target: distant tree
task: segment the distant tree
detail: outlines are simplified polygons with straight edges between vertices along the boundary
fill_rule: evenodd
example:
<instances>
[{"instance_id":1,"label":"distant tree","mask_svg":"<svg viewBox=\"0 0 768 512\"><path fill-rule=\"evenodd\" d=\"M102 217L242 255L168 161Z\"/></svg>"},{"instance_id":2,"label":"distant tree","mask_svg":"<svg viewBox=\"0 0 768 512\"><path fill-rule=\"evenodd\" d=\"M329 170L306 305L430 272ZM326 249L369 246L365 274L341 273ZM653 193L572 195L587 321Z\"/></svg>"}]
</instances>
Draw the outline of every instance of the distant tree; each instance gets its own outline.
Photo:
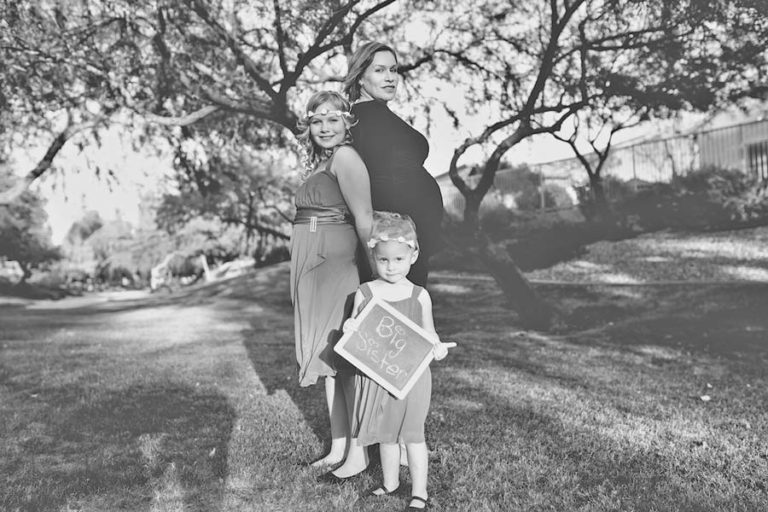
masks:
<instances>
[{"instance_id":1,"label":"distant tree","mask_svg":"<svg viewBox=\"0 0 768 512\"><path fill-rule=\"evenodd\" d=\"M730 0L713 2L657 0L635 1L581 0L502 4L490 0L477 7L485 18L482 23L468 14L452 35L457 45L466 45L466 40L484 41L469 51L455 52L450 66L433 68L453 82L463 85L467 106L476 111L487 107L489 100L499 105L484 129L455 148L449 171L452 180L466 199L464 222L471 228L477 227L479 204L492 185L503 156L518 143L539 134L556 134L581 111L603 119L608 111L616 112L618 120L692 108L705 109L715 104L716 99L764 94L768 89L759 79L768 62L764 51L757 51L758 42L768 31L768 12L752 0ZM479 179L469 183L458 172L461 158L474 146L490 150ZM472 75L460 73L461 68L474 71Z\"/></svg>"},{"instance_id":2,"label":"distant tree","mask_svg":"<svg viewBox=\"0 0 768 512\"><path fill-rule=\"evenodd\" d=\"M93 210L85 213L82 218L74 222L69 229L65 237L65 243L72 245L79 245L105 224L98 212Z\"/></svg>"},{"instance_id":3,"label":"distant tree","mask_svg":"<svg viewBox=\"0 0 768 512\"><path fill-rule=\"evenodd\" d=\"M501 3L490 0L476 3L451 25L450 39L457 46L453 52L442 50L443 62L434 61L430 69L455 87L461 86L465 105L470 111L487 116L487 125L455 148L448 175L465 198L464 227L476 243L458 242L461 247L472 247L486 263L502 289L521 314L536 324L549 323L547 308L531 289L503 246L491 243L479 229L479 205L492 186L503 156L521 142L538 135L558 133L567 121L583 110L607 104L611 98L628 98L639 104L679 109L689 104L710 105L709 97L731 78L740 85L731 96L759 90L761 70L765 71L766 54L756 51L757 43L766 33L766 13L755 1L741 0L712 1L632 0L553 0L538 2ZM480 148L487 156L480 168L480 178L469 182L457 172L467 151ZM731 28L746 23L737 33L745 37L733 39ZM735 79L745 69L753 79ZM446 10L455 3L440 2Z\"/></svg>"},{"instance_id":4,"label":"distant tree","mask_svg":"<svg viewBox=\"0 0 768 512\"><path fill-rule=\"evenodd\" d=\"M590 87L595 93L588 106L576 113L561 131L551 133L558 139L568 143L587 173L593 213L599 217L610 215L602 181L602 168L610 155L614 134L654 118L667 118L683 111L706 111L729 106L745 97L763 97L768 88L758 77L768 70L768 59L762 43L768 31L768 7L752 0L731 0L726 2L660 2L651 6L651 15L657 17L656 27L669 27L666 33L655 33L651 39L617 42L606 47L606 29L616 33L634 23L629 19L607 19L607 24L590 27L586 24L580 25L580 50L585 56Z\"/></svg>"},{"instance_id":5,"label":"distant tree","mask_svg":"<svg viewBox=\"0 0 768 512\"><path fill-rule=\"evenodd\" d=\"M157 210L157 225L172 234L192 219L199 217L213 219L225 227L237 228L243 236L240 245L244 254L249 254L255 248L262 249L269 238L280 244L289 239L292 216L292 200L296 171L289 168L290 162L296 163L285 150L253 147L232 134L196 137L190 128L186 137L178 140L174 160L178 191L163 195Z\"/></svg>"},{"instance_id":6,"label":"distant tree","mask_svg":"<svg viewBox=\"0 0 768 512\"><path fill-rule=\"evenodd\" d=\"M47 226L47 215L44 209L44 203L40 196L27 189L10 204L0 206L0 257L17 261L23 271L22 282L26 281L32 274L32 270L62 258L59 249L52 244L50 230ZM14 186L15 177L11 175L8 168L0 162L0 192Z\"/></svg>"},{"instance_id":7,"label":"distant tree","mask_svg":"<svg viewBox=\"0 0 768 512\"><path fill-rule=\"evenodd\" d=\"M582 165L588 176L588 197L589 205L582 205L582 212L588 212L591 220L607 220L610 215L609 207L604 188L603 169L610 156L615 134L648 120L651 107L646 105L637 105L633 112L628 106L608 101L608 105L589 107L575 114L571 119L570 134L551 133L555 138L567 143L571 148L576 158ZM579 142L588 144L590 150L582 149Z\"/></svg>"}]
</instances>

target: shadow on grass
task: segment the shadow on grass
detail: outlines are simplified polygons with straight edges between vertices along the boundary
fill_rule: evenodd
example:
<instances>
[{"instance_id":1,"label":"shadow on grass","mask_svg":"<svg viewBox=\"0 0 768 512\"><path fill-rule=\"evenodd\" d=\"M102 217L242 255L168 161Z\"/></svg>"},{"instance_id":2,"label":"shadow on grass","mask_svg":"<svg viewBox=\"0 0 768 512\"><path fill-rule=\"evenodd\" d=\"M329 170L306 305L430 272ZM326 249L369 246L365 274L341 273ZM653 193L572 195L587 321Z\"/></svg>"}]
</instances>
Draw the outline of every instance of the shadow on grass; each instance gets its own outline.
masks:
<instances>
[{"instance_id":1,"label":"shadow on grass","mask_svg":"<svg viewBox=\"0 0 768 512\"><path fill-rule=\"evenodd\" d=\"M228 298L239 300L251 301L258 310L246 317L249 327L242 332L241 337L253 369L269 395L284 391L301 414L315 436L321 440L330 439L330 433L324 389L322 379L316 385L303 388L298 385L298 378L294 336L293 309L290 302L288 265L283 264L263 269L238 281L237 287L221 288ZM310 458L317 454L298 454L303 458Z\"/></svg>"},{"instance_id":2,"label":"shadow on grass","mask_svg":"<svg viewBox=\"0 0 768 512\"><path fill-rule=\"evenodd\" d=\"M428 423L428 434L435 440L430 462L430 490L442 510L572 510L591 509L600 503L600 510L671 510L688 511L759 510L765 503L766 486L747 463L730 465L717 455L706 454L706 443L693 443L681 453L666 451L660 446L647 447L639 440L636 444L632 435L607 436L582 424L569 424L556 415L559 411L517 400L515 396L506 397L490 394L485 386L458 384L442 392L450 395L453 406L438 406ZM730 472L718 488L701 488L694 483L698 474L705 481L716 481L727 466ZM572 414L576 417L583 412L575 403ZM466 407L456 407L460 401L473 405ZM559 412L570 418L564 405ZM541 508L531 507L534 503L547 504ZM637 431L638 440L646 433Z\"/></svg>"},{"instance_id":3,"label":"shadow on grass","mask_svg":"<svg viewBox=\"0 0 768 512\"><path fill-rule=\"evenodd\" d=\"M768 356L768 316L764 305L768 302L768 285L759 283L727 285L639 287L593 287L589 289L552 290L548 292L558 297L562 304L568 303L569 341L576 343L621 346L631 350L636 347L652 345L729 356Z\"/></svg>"},{"instance_id":4,"label":"shadow on grass","mask_svg":"<svg viewBox=\"0 0 768 512\"><path fill-rule=\"evenodd\" d=\"M227 471L227 448L235 416L225 397L215 391L169 383L135 386L102 394L75 385L40 389L35 393L36 420L26 427L17 452L1 465L8 476L0 496L0 506L3 510L38 511L56 510L96 497L126 510L148 509L153 498L189 510L209 511L219 510Z\"/></svg>"},{"instance_id":5,"label":"shadow on grass","mask_svg":"<svg viewBox=\"0 0 768 512\"><path fill-rule=\"evenodd\" d=\"M317 438L324 441L330 439L330 430L323 382L322 378L315 386L299 387L294 339L293 317L260 315L250 319L250 328L243 333L244 344L251 363L266 391L270 395L280 391L285 392L302 415L305 421ZM321 454L303 454L303 456L310 458Z\"/></svg>"}]
</instances>

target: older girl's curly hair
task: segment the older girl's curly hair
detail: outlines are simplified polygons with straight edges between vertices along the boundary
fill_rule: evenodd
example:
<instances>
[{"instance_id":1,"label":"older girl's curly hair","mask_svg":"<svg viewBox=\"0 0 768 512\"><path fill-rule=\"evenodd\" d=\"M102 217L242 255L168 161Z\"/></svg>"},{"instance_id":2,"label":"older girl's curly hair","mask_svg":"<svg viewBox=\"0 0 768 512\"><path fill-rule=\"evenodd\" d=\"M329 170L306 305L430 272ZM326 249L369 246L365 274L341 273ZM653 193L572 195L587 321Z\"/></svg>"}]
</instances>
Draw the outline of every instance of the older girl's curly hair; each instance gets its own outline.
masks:
<instances>
[{"instance_id":1,"label":"older girl's curly hair","mask_svg":"<svg viewBox=\"0 0 768 512\"><path fill-rule=\"evenodd\" d=\"M329 103L342 113L342 117L347 129L345 138L341 144L350 144L352 140L349 130L356 122L354 115L350 111L350 103L340 94L333 91L323 90L313 94L308 101L306 106L305 115L300 118L297 124L299 132L297 136L304 154L302 156L303 163L308 173L312 172L318 163L324 156L328 156L333 150L323 148L317 145L312 139L309 128L312 115L316 113L317 108L324 103Z\"/></svg>"}]
</instances>

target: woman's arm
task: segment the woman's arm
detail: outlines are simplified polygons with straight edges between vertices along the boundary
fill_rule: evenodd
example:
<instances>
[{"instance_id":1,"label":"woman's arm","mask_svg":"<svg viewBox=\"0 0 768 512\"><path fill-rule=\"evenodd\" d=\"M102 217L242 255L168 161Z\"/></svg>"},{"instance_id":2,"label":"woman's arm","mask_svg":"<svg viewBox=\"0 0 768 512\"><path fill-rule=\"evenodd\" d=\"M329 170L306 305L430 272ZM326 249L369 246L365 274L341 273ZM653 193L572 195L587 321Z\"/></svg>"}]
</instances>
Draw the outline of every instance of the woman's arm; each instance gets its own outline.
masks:
<instances>
[{"instance_id":1,"label":"woman's arm","mask_svg":"<svg viewBox=\"0 0 768 512\"><path fill-rule=\"evenodd\" d=\"M365 165L357 152L350 146L341 146L336 151L332 164L331 172L336 175L342 195L350 211L354 218L355 226L358 237L370 258L370 252L367 247L367 243L370 237L372 222L372 211L370 187L370 179Z\"/></svg>"}]
</instances>

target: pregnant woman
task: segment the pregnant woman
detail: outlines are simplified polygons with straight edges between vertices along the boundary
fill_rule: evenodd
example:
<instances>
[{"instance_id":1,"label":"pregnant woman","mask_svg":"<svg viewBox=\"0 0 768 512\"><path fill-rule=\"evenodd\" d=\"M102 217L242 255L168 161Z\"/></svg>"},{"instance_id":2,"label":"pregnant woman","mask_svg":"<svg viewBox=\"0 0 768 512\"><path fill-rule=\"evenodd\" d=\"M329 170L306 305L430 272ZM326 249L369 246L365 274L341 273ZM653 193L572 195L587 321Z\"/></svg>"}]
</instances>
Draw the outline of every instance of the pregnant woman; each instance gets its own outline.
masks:
<instances>
[{"instance_id":1,"label":"pregnant woman","mask_svg":"<svg viewBox=\"0 0 768 512\"><path fill-rule=\"evenodd\" d=\"M415 222L421 249L419 257L408 275L409 280L423 287L427 283L429 258L438 250L440 243L440 229L443 212L442 196L436 181L423 166L429 152L428 142L422 134L389 109L388 102L395 97L399 81L397 56L391 47L377 42L370 42L360 46L352 56L344 83L345 92L353 103L352 111L358 121L351 129L353 145L363 159L370 176L372 205L374 210L395 212L407 215Z\"/></svg>"}]
</instances>

